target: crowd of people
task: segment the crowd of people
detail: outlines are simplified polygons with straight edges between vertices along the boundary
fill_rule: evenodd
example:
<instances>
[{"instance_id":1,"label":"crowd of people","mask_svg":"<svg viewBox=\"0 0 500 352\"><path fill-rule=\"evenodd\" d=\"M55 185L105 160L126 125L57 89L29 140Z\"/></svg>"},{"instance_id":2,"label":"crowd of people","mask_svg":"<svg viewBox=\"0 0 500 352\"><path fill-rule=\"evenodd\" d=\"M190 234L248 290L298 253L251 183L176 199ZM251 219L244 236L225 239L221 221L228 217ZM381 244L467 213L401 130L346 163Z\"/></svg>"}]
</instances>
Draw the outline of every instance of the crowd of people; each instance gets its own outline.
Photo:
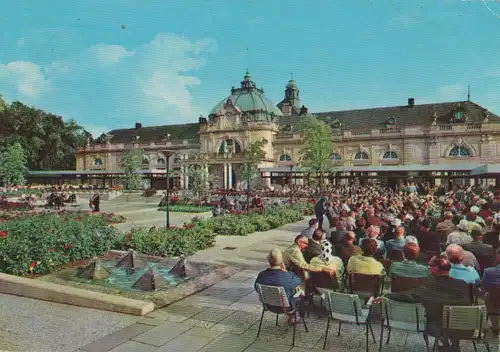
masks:
<instances>
[{"instance_id":1,"label":"crowd of people","mask_svg":"<svg viewBox=\"0 0 500 352\"><path fill-rule=\"evenodd\" d=\"M289 324L297 324L303 312L302 302L318 292L314 278L318 272L328 273L334 287L348 290L349 278L355 275L421 279L418 286L397 293L393 288L382 295L388 299L405 302L420 302L426 307L428 328L431 335L440 337L440 349L458 349L458 337L452 335L444 339L440 333L443 305L471 305L479 299L484 300L490 314L491 330L494 334L499 334L498 315L500 311L500 215L500 191L467 189L453 190L438 197L435 189L408 184L395 190L375 187L346 187L335 190L343 197L332 199L321 197L315 205L316 216L309 221L309 226L298 235L291 246L283 251L277 248L270 252L268 258L270 267L258 276L256 284L284 287L293 306L297 308L289 317ZM373 297L372 301L377 303L382 299Z\"/></svg>"}]
</instances>

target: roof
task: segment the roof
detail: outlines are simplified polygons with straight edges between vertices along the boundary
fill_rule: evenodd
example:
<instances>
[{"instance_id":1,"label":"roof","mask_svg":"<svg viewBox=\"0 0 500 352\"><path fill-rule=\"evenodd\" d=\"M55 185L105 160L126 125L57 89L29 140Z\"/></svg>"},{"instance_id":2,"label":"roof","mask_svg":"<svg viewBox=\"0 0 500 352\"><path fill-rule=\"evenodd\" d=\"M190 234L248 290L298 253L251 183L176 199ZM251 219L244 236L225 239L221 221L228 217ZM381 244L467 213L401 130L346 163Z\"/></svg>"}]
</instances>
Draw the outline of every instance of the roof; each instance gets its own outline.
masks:
<instances>
[{"instance_id":1,"label":"roof","mask_svg":"<svg viewBox=\"0 0 500 352\"><path fill-rule=\"evenodd\" d=\"M459 102L450 102L414 105L410 108L408 105L400 106L373 108L313 113L320 119L333 121L338 120L341 124L343 130L348 130L380 128L385 128L389 119L393 117L396 126L414 126L431 125L436 115L436 124L448 124L452 118L455 111L459 110L464 112L468 123L478 123L483 122L487 110L477 104L470 101L461 101ZM286 125L290 124L292 125L297 124L301 121L302 117L298 116L282 117L279 124ZM500 117L490 112L487 120L491 122L500 122Z\"/></svg>"},{"instance_id":2,"label":"roof","mask_svg":"<svg viewBox=\"0 0 500 352\"><path fill-rule=\"evenodd\" d=\"M500 175L500 166L495 164L487 164L482 166L481 166L472 170L471 175L472 176L496 175Z\"/></svg>"},{"instance_id":3,"label":"roof","mask_svg":"<svg viewBox=\"0 0 500 352\"><path fill-rule=\"evenodd\" d=\"M419 171L430 172L428 171L445 172L470 171L482 166L479 164L474 164L464 163L462 164L439 164L423 165L419 164L405 165L372 166L344 166L332 168L332 171L337 172L403 172ZM285 166L281 167L262 168L260 171L265 172L290 172L290 167ZM301 167L293 167L293 172L302 172Z\"/></svg>"},{"instance_id":4,"label":"roof","mask_svg":"<svg viewBox=\"0 0 500 352\"><path fill-rule=\"evenodd\" d=\"M222 100L210 111L209 115L213 115L217 113L217 111L224 107L227 101L230 99L233 105L237 107L244 112L255 112L262 111L268 114L274 114L274 116L279 117L283 116L281 111L272 101L265 97L263 89L259 89L251 79L250 73L247 72L241 84L241 88L233 88L231 91L231 95Z\"/></svg>"},{"instance_id":5,"label":"roof","mask_svg":"<svg viewBox=\"0 0 500 352\"><path fill-rule=\"evenodd\" d=\"M115 144L118 143L132 143L135 137L139 135L139 143L143 143L156 142L161 143L166 135L170 133L170 140L191 140L198 139L198 135L199 123L186 123L188 124L168 125L136 128L124 129L116 129L107 133L112 135L111 143Z\"/></svg>"}]
</instances>

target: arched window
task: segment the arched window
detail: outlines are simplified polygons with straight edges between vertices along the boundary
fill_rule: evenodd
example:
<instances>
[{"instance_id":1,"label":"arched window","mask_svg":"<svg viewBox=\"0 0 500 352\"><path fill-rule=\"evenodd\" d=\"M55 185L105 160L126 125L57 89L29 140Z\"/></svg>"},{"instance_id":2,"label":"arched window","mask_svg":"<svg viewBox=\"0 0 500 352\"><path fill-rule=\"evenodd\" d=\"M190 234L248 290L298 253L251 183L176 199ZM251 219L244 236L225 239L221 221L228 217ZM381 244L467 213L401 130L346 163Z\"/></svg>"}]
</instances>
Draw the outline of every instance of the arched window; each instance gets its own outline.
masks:
<instances>
[{"instance_id":1,"label":"arched window","mask_svg":"<svg viewBox=\"0 0 500 352\"><path fill-rule=\"evenodd\" d=\"M365 152L360 151L355 154L354 160L368 160L369 158L368 154Z\"/></svg>"},{"instance_id":2,"label":"arched window","mask_svg":"<svg viewBox=\"0 0 500 352\"><path fill-rule=\"evenodd\" d=\"M291 156L287 154L284 154L280 156L279 161L282 162L291 162L292 160Z\"/></svg>"},{"instance_id":3,"label":"arched window","mask_svg":"<svg viewBox=\"0 0 500 352\"><path fill-rule=\"evenodd\" d=\"M226 152L236 154L240 154L241 152L241 147L238 141L231 139L227 139L221 142L218 152L218 155L224 155Z\"/></svg>"},{"instance_id":4,"label":"arched window","mask_svg":"<svg viewBox=\"0 0 500 352\"><path fill-rule=\"evenodd\" d=\"M95 159L94 160L94 165L97 166L102 166L103 164L103 163L102 159L98 158L97 158Z\"/></svg>"},{"instance_id":5,"label":"arched window","mask_svg":"<svg viewBox=\"0 0 500 352\"><path fill-rule=\"evenodd\" d=\"M158 158L157 160L157 164L165 164L165 159L161 158Z\"/></svg>"},{"instance_id":6,"label":"arched window","mask_svg":"<svg viewBox=\"0 0 500 352\"><path fill-rule=\"evenodd\" d=\"M386 151L383 156L382 158L384 159L388 159L392 160L394 159L398 159L398 156L396 152L392 151Z\"/></svg>"},{"instance_id":7,"label":"arched window","mask_svg":"<svg viewBox=\"0 0 500 352\"><path fill-rule=\"evenodd\" d=\"M451 157L468 157L472 156L471 150L464 146L455 146L450 150L449 155Z\"/></svg>"},{"instance_id":8,"label":"arched window","mask_svg":"<svg viewBox=\"0 0 500 352\"><path fill-rule=\"evenodd\" d=\"M340 155L337 153L332 153L330 157L331 160L336 161L340 161L342 159Z\"/></svg>"}]
</instances>

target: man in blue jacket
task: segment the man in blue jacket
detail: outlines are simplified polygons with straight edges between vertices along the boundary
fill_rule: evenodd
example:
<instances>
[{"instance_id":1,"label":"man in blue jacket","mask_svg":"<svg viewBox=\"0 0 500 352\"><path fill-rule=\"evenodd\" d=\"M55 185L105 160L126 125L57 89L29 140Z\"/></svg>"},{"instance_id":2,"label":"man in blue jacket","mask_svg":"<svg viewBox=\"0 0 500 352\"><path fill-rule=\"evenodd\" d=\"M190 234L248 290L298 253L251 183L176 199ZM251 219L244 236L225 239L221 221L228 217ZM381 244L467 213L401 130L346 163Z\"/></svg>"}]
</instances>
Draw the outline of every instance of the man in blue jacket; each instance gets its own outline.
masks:
<instances>
[{"instance_id":1,"label":"man in blue jacket","mask_svg":"<svg viewBox=\"0 0 500 352\"><path fill-rule=\"evenodd\" d=\"M259 273L254 285L257 292L259 292L257 288L257 284L272 286L279 286L283 287L285 291L292 308L300 308L300 316L304 316L301 307L299 307L300 297L294 297L302 281L295 273L287 271L284 264L282 250L275 248L269 253L268 258L270 268L267 269ZM299 323L299 319L295 314L289 315L289 324ZM276 312L280 311L281 307ZM271 306L271 311L273 311Z\"/></svg>"}]
</instances>

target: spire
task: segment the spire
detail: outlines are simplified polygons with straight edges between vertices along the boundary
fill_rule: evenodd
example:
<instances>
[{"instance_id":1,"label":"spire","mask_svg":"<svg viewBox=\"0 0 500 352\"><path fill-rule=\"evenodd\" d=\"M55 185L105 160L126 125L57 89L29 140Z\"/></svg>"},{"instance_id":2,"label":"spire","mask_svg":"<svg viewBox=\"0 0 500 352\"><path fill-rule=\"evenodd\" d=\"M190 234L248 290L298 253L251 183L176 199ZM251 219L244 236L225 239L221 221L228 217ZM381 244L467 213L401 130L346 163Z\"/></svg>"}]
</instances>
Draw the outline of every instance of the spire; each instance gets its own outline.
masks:
<instances>
[{"instance_id":1,"label":"spire","mask_svg":"<svg viewBox=\"0 0 500 352\"><path fill-rule=\"evenodd\" d=\"M249 89L256 88L256 86L254 82L252 81L250 72L247 69L244 79L241 83L241 88L245 89Z\"/></svg>"},{"instance_id":2,"label":"spire","mask_svg":"<svg viewBox=\"0 0 500 352\"><path fill-rule=\"evenodd\" d=\"M468 85L468 101L470 101L470 85Z\"/></svg>"}]
</instances>

